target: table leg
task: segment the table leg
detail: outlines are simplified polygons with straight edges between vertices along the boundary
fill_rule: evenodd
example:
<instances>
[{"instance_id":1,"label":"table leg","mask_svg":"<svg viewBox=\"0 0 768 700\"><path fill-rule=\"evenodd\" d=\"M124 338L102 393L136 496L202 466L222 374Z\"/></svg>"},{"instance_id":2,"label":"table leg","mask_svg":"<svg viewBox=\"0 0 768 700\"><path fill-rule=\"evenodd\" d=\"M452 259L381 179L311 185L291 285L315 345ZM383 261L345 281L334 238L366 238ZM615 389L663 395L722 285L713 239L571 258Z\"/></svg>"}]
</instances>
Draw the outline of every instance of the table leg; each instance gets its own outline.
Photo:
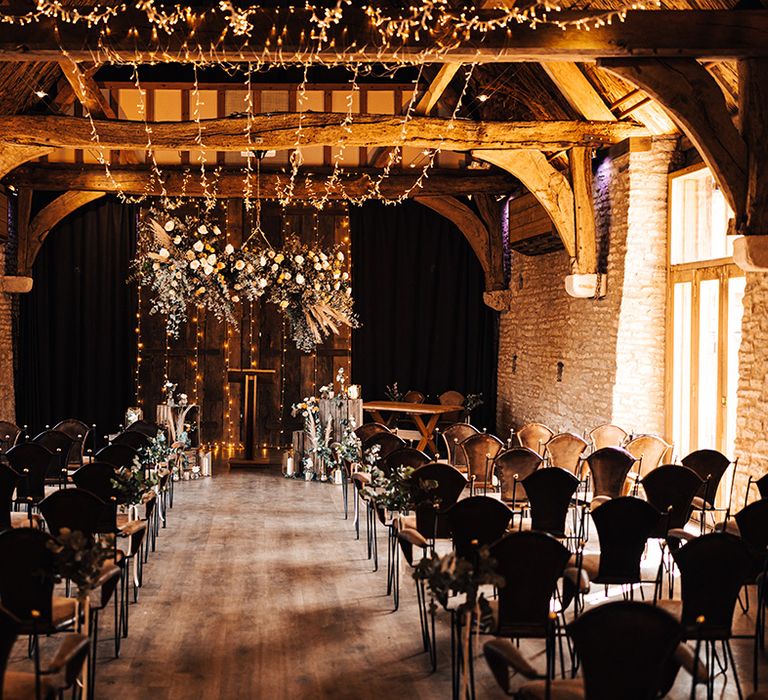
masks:
<instances>
[{"instance_id":1,"label":"table leg","mask_svg":"<svg viewBox=\"0 0 768 700\"><path fill-rule=\"evenodd\" d=\"M437 450L432 437L439 418L439 414L435 414L431 416L426 427L420 414L410 414L410 415L420 432L422 437L418 445L418 450L424 450L428 445L436 457L437 454Z\"/></svg>"}]
</instances>

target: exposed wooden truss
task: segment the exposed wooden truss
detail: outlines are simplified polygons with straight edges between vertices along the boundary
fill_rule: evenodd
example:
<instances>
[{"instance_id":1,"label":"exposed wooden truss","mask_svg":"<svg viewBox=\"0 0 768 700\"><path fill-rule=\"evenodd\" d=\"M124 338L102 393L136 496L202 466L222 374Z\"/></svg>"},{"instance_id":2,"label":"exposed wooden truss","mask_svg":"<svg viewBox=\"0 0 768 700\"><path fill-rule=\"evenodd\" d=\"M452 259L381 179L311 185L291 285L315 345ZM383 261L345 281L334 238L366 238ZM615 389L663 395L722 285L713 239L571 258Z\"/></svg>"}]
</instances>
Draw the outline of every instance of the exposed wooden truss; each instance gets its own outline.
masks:
<instances>
[{"instance_id":1,"label":"exposed wooden truss","mask_svg":"<svg viewBox=\"0 0 768 700\"><path fill-rule=\"evenodd\" d=\"M50 191L73 190L111 192L121 191L127 194L161 195L163 189L146 168L114 166L110 168L111 178L107 176L103 166L46 164L21 167L8 177L8 181L18 186ZM503 194L511 192L518 184L515 179L502 173L456 170L433 172L424 180L422 188L416 188L411 195L481 194ZM188 195L196 198L205 195L198 177L185 178L186 169L176 166L163 166L164 185L166 193L171 196ZM377 180L377 172L346 172L339 176L341 186L331 192L331 198L340 198L345 194L352 197L360 197L368 192L372 183ZM380 182L379 191L385 198L397 198L414 186L420 174L410 171L394 171ZM325 192L327 172L303 171L294 184L293 197L303 199L320 196ZM241 169L222 170L216 181L216 196L224 198L243 198L244 175ZM283 173L262 172L259 181L259 195L263 198L274 198L288 185L290 176ZM251 194L256 195L255 185Z\"/></svg>"},{"instance_id":2,"label":"exposed wooden truss","mask_svg":"<svg viewBox=\"0 0 768 700\"><path fill-rule=\"evenodd\" d=\"M768 56L768 10L704 10L628 11L624 22L617 21L585 31L564 31L555 25L541 25L534 29L522 24L494 30L470 41L457 41L453 26L445 26L440 36L421 34L418 40L412 35L408 41L382 45L381 37L363 11L345 6L343 23L328 26L328 42L319 51L305 40L313 25L310 11L299 7L289 14L263 9L250 38L232 34L218 13L208 13L195 27L192 39L186 26L167 37L160 31L155 39L145 13L130 9L111 22L108 37L100 25L56 23L47 17L22 27L7 25L0 26L0 61L58 61L63 47L74 61L106 60L112 51L128 61L192 61L207 56L230 60L297 60L336 61L341 57L360 62L392 62L409 59L464 63L506 61L587 61L605 57L631 57L648 56L721 58ZM556 14L559 21L596 15L588 12L566 11ZM491 9L484 14L488 17L498 16ZM435 46L446 46L446 50L434 51Z\"/></svg>"},{"instance_id":3,"label":"exposed wooden truss","mask_svg":"<svg viewBox=\"0 0 768 700\"><path fill-rule=\"evenodd\" d=\"M23 275L31 275L31 269L44 241L51 229L68 215L87 203L105 196L105 192L76 192L70 191L62 194L39 211L20 234L19 259L19 273Z\"/></svg>"},{"instance_id":4,"label":"exposed wooden truss","mask_svg":"<svg viewBox=\"0 0 768 700\"><path fill-rule=\"evenodd\" d=\"M343 115L332 113L309 113L302 116L301 144L305 146L329 146L343 143L350 147L388 145L395 143L422 148L439 148L456 151L521 148L545 150L560 150L576 145L595 145L615 143L631 137L648 135L646 128L631 123L562 121L532 122L475 122L467 120L450 120L431 117L413 117L404 130L402 116L358 115L350 126L342 125ZM92 127L88 119L74 117L17 115L0 117L0 143L15 145L44 147L93 148ZM253 116L250 127L251 143L263 149L293 149L296 145L298 121L295 112ZM202 120L202 138L205 148L218 151L240 151L248 147L246 117ZM98 120L95 125L100 145L106 149L144 149L148 141L144 123L134 121ZM194 122L154 122L152 126L152 143L157 149L189 150L198 136L198 125Z\"/></svg>"},{"instance_id":5,"label":"exposed wooden truss","mask_svg":"<svg viewBox=\"0 0 768 700\"><path fill-rule=\"evenodd\" d=\"M574 201L575 229L575 260L573 266L573 272L579 274L592 274L597 272L597 258L596 231L592 183L593 179L591 162L592 154L590 149L579 147L569 150L569 160Z\"/></svg>"},{"instance_id":6,"label":"exposed wooden truss","mask_svg":"<svg viewBox=\"0 0 768 700\"><path fill-rule=\"evenodd\" d=\"M648 59L600 61L600 66L635 84L649 94L665 108L700 152L716 178L736 216L737 226L743 221L746 209L747 177L747 146L733 123L722 92L714 79L704 66L692 59Z\"/></svg>"},{"instance_id":7,"label":"exposed wooden truss","mask_svg":"<svg viewBox=\"0 0 768 700\"><path fill-rule=\"evenodd\" d=\"M541 151L525 150L508 151L473 151L472 155L482 160L492 163L514 175L536 198L550 216L568 254L572 258L576 258L575 207L573 190L566 176L551 165Z\"/></svg>"},{"instance_id":8,"label":"exposed wooden truss","mask_svg":"<svg viewBox=\"0 0 768 700\"><path fill-rule=\"evenodd\" d=\"M601 121L614 121L616 118L613 113L606 105L603 99L597 92L576 63L568 62L553 61L540 64L546 73L574 110L586 119Z\"/></svg>"},{"instance_id":9,"label":"exposed wooden truss","mask_svg":"<svg viewBox=\"0 0 768 700\"><path fill-rule=\"evenodd\" d=\"M746 206L745 217L741 232L747 234L768 235L768 168L766 168L766 149L768 145L768 61L761 59L750 59L739 63L739 91L741 128L748 152Z\"/></svg>"},{"instance_id":10,"label":"exposed wooden truss","mask_svg":"<svg viewBox=\"0 0 768 700\"><path fill-rule=\"evenodd\" d=\"M503 260L500 255L495 255L493 250L495 243L500 249L501 243L501 230L491 230L483 219L468 206L454 196L426 196L415 198L416 201L430 208L454 223L464 235L471 246L483 269L485 278L486 291L500 290L504 288Z\"/></svg>"},{"instance_id":11,"label":"exposed wooden truss","mask_svg":"<svg viewBox=\"0 0 768 700\"><path fill-rule=\"evenodd\" d=\"M50 154L54 149L50 147L0 145L0 180L12 171L25 163L40 157Z\"/></svg>"}]
</instances>

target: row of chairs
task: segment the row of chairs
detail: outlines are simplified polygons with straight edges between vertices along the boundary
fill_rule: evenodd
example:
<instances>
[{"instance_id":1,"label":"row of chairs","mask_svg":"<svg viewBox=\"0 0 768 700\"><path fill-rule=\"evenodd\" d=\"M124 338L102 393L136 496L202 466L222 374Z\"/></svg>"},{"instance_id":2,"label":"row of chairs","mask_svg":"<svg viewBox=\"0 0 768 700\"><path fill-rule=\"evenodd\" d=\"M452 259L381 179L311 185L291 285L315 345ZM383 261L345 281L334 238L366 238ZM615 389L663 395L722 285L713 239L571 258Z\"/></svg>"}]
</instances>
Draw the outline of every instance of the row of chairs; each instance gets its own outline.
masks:
<instances>
[{"instance_id":1,"label":"row of chairs","mask_svg":"<svg viewBox=\"0 0 768 700\"><path fill-rule=\"evenodd\" d=\"M147 424L122 433L84 464L69 472L66 484L47 487L36 478L32 489L33 463L21 461L22 447L44 448L34 443L21 443L8 450L6 463L0 463L0 679L16 635L30 635L30 649L35 662L35 674L5 673L12 687L3 697L50 697L72 687L87 658L86 674L90 698L94 696L100 618L110 603L114 603L114 655L119 656L122 639L128 636L131 579L133 586L133 602L137 603L145 565L151 552L155 551L161 521L166 527L168 507L172 507L172 479L168 471L162 473L158 484L143 503L141 516L137 509L118 513L118 495L113 480L119 468L133 466L140 452L158 432L158 427ZM59 533L63 528L82 533L88 538L106 539L114 550L89 598L89 615L86 624L74 598L56 594L52 575L40 575L52 568L51 533ZM77 655L57 654L56 658L70 660L63 671L40 666L38 637L67 631L82 626L80 635L67 634L62 644L63 649L76 648ZM27 508L25 513L12 512L21 505ZM31 688L35 691L26 695L16 694ZM38 467L34 477L45 471Z\"/></svg>"},{"instance_id":2,"label":"row of chairs","mask_svg":"<svg viewBox=\"0 0 768 700\"><path fill-rule=\"evenodd\" d=\"M763 522L761 526L752 526L749 536L742 540L717 534L698 537L699 543L689 549L691 543L681 548L680 541L687 541L671 525L684 525L691 513L691 502L712 477L701 478L687 465L666 465L650 471L640 482L648 500L623 495L614 487L610 498L595 498L590 505L576 498L580 480L575 474L564 468L535 469L525 478L516 480L525 497L531 517L514 524L515 510L493 498L485 496L473 496L459 500L471 482L456 470L443 464L431 463L426 455L406 446L397 436L387 436L380 426L363 426L359 431L364 451L378 443L381 457L380 466L385 472L407 462L418 469L412 477L438 481L440 513L430 506L412 516L393 518L388 524L374 513L373 522L384 522L395 535L407 561L413 562L413 547L420 546L427 553L441 537L452 537L456 552L501 538L510 538L507 530L514 527L515 535L543 535L569 545L567 563L560 570L558 592L546 599L559 598L559 604L576 599L574 611L584 608L583 598L591 577L591 583L630 586L640 582L640 564L647 540L656 537L673 551L672 563L682 571L682 590L688 605L682 619L690 620L694 611L702 609L690 591L710 590L703 597L713 605L710 620L732 619L737 594L743 583L755 584L765 567L766 543L755 538L754 531L768 532L768 524L765 520L768 502L751 505L751 510L737 514L737 519ZM710 567L721 561L724 569L739 581L732 596L712 597L712 592L723 594L723 579L708 578L698 570L679 564L687 557L697 562L708 561ZM666 491L676 496L675 503L664 504L655 482L662 483L664 474L671 474L671 480L686 481L687 495L683 499L672 489ZM425 592L417 585L422 637L434 665L437 659L429 629ZM597 557L583 552L584 519L595 521L600 547ZM710 662L697 678L711 688L714 676L714 645L703 639ZM543 558L539 553L526 566L518 556L512 575L530 581L531 572ZM665 561L663 556L654 583L654 599L660 601L662 571ZM581 524L576 520L571 526L571 539L566 535L568 510L581 514ZM388 576L388 588L396 590L399 567L395 564ZM764 596L758 589L759 617L765 618ZM725 643L731 639L730 621L719 639ZM595 465L608 457L598 449L593 453ZM496 656L494 671L499 679L508 678L502 672ZM755 655L762 631L755 630ZM495 650L485 649L490 664ZM365 484L365 475L359 475L355 484ZM619 456L628 454L620 448L611 447ZM555 486L558 480L568 487L560 489ZM563 635L564 617L557 633ZM462 537L462 522L469 530ZM704 555L694 557L700 547ZM681 560L678 552L689 552ZM765 481L759 480L758 488L764 487ZM595 490L605 491L602 483ZM750 570L745 574L745 560ZM441 513L444 525L438 524ZM538 467L543 460L537 455ZM475 510L473 517L465 516ZM550 590L536 585L539 590Z\"/></svg>"}]
</instances>

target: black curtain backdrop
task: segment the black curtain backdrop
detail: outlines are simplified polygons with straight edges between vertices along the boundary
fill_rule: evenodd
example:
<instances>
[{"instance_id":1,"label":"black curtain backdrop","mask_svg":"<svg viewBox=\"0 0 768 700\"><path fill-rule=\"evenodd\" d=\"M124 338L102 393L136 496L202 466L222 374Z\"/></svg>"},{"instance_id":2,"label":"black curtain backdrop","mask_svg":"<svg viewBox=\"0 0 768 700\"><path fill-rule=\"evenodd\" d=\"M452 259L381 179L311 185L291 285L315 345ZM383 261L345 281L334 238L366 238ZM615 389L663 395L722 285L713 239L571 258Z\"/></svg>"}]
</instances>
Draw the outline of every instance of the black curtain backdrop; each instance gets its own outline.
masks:
<instances>
[{"instance_id":1,"label":"black curtain backdrop","mask_svg":"<svg viewBox=\"0 0 768 700\"><path fill-rule=\"evenodd\" d=\"M352 244L353 290L362 327L352 332L352 382L361 384L365 400L385 399L385 388L397 380L400 391L420 390L433 399L445 391L455 389L465 394L482 393L484 404L473 413L473 424L493 431L495 426L497 347L497 314L483 303L484 279L482 269L469 244L459 230L448 220L420 204L408 202L393 206L372 202L360 207L350 207L350 224Z\"/></svg>"},{"instance_id":2,"label":"black curtain backdrop","mask_svg":"<svg viewBox=\"0 0 768 700\"><path fill-rule=\"evenodd\" d=\"M134 402L133 374L136 354L136 287L126 283L136 240L136 209L105 198L77 210L49 233L33 267L34 286L30 293L21 297L16 388L17 420L35 432L64 418L75 417L106 431L116 428L123 420L125 409Z\"/></svg>"}]
</instances>

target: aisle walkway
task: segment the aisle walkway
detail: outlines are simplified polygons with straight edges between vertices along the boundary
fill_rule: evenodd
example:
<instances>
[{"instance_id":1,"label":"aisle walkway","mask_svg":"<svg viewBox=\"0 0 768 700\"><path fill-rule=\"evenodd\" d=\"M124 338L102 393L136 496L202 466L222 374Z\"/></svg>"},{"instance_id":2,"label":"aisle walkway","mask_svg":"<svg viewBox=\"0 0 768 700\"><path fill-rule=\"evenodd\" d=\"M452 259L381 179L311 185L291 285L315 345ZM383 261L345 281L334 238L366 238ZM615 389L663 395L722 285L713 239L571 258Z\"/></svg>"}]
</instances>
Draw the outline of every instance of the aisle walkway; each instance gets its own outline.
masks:
<instances>
[{"instance_id":1,"label":"aisle walkway","mask_svg":"<svg viewBox=\"0 0 768 700\"><path fill-rule=\"evenodd\" d=\"M103 642L97 687L99 698L233 700L241 698L289 699L310 698L387 698L407 692L410 698L450 698L450 673L446 659L439 674L429 674L426 655L421 652L413 582L404 576L401 610L394 614L385 592L385 571L371 572L363 541L355 542L352 521L343 521L340 487L285 479L273 472L234 471L214 478L178 484L168 530L161 531L157 552L150 558L139 605L131 606L130 634L119 660L108 660L110 645ZM499 697L489 676L479 682L482 697ZM106 624L105 636L111 634L111 623Z\"/></svg>"}]
</instances>

